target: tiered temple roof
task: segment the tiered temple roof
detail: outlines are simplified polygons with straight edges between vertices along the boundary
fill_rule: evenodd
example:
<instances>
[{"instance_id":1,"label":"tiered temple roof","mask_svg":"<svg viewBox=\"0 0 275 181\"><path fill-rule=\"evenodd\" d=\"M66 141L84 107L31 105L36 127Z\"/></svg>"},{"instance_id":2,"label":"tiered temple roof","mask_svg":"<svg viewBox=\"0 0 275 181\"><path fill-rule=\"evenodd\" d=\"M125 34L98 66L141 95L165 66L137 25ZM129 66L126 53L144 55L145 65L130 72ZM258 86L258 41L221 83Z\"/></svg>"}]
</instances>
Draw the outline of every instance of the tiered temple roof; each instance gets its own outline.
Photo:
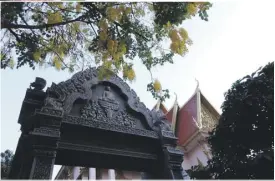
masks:
<instances>
[{"instance_id":1,"label":"tiered temple roof","mask_svg":"<svg viewBox=\"0 0 275 181\"><path fill-rule=\"evenodd\" d=\"M166 107L162 103L158 102L153 108L158 108L163 111L171 125L175 133L178 138L178 146L184 148L187 153L189 149L186 146L199 134L201 134L203 138L207 136L209 131L213 129L217 123L220 115L219 113L206 98L202 93L200 89L198 84L194 92L190 98L186 102L183 106L180 107L176 98L174 105L167 111Z\"/></svg>"}]
</instances>

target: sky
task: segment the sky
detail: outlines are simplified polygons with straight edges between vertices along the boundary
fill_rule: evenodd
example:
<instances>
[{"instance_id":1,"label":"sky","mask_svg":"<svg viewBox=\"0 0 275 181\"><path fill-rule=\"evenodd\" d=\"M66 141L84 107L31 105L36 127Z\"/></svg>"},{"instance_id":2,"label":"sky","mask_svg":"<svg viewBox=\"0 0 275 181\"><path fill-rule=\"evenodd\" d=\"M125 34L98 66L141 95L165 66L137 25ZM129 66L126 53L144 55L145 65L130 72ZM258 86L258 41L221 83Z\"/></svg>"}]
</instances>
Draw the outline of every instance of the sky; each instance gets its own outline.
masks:
<instances>
[{"instance_id":1,"label":"sky","mask_svg":"<svg viewBox=\"0 0 275 181\"><path fill-rule=\"evenodd\" d=\"M201 21L199 17L181 24L188 32L194 43L185 57L178 56L174 58L174 64L167 64L162 67L157 67L154 71L154 76L159 79L164 89L168 88L171 93L171 98L164 103L168 110L172 105L175 98L174 93L177 94L180 106L184 104L193 93L196 87L196 78L199 82L201 91L215 108L221 113L220 107L224 100L224 94L231 86L235 81L251 73L270 62L275 60L274 48L275 38L275 31L274 22L275 13L274 9L275 5L275 1L257 1L252 0L248 1L225 1L213 2L213 6L209 11L209 22ZM59 72L52 68L41 68L34 71L27 66L19 69L9 70L1 70L1 152L7 149L15 150L20 134L20 126L17 122L19 114L26 91L30 84L37 77L43 77L47 82L47 88L53 82L57 83L68 79L73 75L67 72ZM152 97L151 93L146 91L146 86L149 82L150 76L143 65L135 58L136 82L129 84L137 93L141 100L150 109L155 105L156 101ZM55 166L53 176L55 176L60 166Z\"/></svg>"}]
</instances>

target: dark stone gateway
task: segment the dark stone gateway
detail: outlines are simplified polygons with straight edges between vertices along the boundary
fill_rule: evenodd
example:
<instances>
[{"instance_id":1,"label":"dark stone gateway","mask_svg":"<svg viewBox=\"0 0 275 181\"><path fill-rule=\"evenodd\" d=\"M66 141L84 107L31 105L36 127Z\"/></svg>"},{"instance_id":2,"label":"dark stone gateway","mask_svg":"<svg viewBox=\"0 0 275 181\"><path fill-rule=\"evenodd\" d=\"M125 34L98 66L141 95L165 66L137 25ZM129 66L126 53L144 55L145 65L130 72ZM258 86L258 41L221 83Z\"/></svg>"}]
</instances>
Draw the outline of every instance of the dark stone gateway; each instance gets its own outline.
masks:
<instances>
[{"instance_id":1,"label":"dark stone gateway","mask_svg":"<svg viewBox=\"0 0 275 181\"><path fill-rule=\"evenodd\" d=\"M123 169L143 172L143 179L190 179L182 168L183 152L175 148L177 139L171 130L170 126L162 112L155 110L151 111L141 102L136 94L122 79L115 75L107 80L98 80L98 69L92 68L81 72L76 73L72 78L64 82L57 84L52 84L45 93L43 90L47 82L41 78L37 78L27 91L22 106L18 122L21 126L21 135L18 143L9 177L11 179L51 179L54 164L61 165L90 167Z\"/></svg>"}]
</instances>

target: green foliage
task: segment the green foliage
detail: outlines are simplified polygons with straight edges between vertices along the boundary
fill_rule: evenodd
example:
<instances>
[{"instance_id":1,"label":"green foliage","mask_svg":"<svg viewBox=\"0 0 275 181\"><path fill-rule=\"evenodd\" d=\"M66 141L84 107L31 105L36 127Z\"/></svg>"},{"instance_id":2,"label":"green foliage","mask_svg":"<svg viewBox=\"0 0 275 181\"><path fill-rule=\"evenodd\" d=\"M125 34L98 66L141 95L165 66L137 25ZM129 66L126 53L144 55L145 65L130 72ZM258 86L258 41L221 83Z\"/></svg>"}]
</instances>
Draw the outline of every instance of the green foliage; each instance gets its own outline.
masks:
<instances>
[{"instance_id":1,"label":"green foliage","mask_svg":"<svg viewBox=\"0 0 275 181\"><path fill-rule=\"evenodd\" d=\"M5 152L1 152L1 179L7 179L8 177L9 172L11 167L11 165L13 158L14 154L11 152L13 151L7 150Z\"/></svg>"},{"instance_id":2,"label":"green foliage","mask_svg":"<svg viewBox=\"0 0 275 181\"><path fill-rule=\"evenodd\" d=\"M219 121L219 125L211 132L208 141L211 147L213 157L208 163L207 167L202 167L198 166L194 167L189 171L191 178L202 179L208 179L212 178L217 179L273 179L274 171L274 86L274 62L272 62L252 74L245 77L235 82L225 95L225 101L222 106L222 114Z\"/></svg>"},{"instance_id":3,"label":"green foliage","mask_svg":"<svg viewBox=\"0 0 275 181\"><path fill-rule=\"evenodd\" d=\"M173 57L177 54L183 57L188 51L188 49L192 42L186 31L179 27L185 19L189 19L198 14L203 20L207 20L207 11L212 4L204 2L173 2L169 3L163 2L127 2L50 2L36 3L26 2L22 3L12 2L7 3L2 3L1 10L2 19L1 22L2 43L1 56L1 67L4 68L16 66L18 68L28 63L33 70L37 66L52 66L59 70L69 70L70 72L92 66L101 66L106 67L101 70L110 70L115 73L123 72L126 80L133 81L136 77L135 71L131 68L126 71L125 67L132 67L134 58L138 57L150 72L155 66L162 65L166 63L173 63ZM170 49L162 46L163 40L171 39ZM161 93L152 92L156 98L165 98L160 96ZM14 50L17 56L13 57Z\"/></svg>"}]
</instances>

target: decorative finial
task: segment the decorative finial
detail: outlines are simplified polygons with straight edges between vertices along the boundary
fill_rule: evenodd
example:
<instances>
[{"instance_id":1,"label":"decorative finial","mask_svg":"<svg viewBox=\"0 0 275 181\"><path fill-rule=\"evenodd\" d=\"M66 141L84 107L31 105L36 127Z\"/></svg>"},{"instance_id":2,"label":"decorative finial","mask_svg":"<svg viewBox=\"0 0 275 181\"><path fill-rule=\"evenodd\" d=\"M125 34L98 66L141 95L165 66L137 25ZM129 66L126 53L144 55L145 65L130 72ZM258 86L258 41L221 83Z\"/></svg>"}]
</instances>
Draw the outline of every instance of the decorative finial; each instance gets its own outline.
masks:
<instances>
[{"instance_id":1,"label":"decorative finial","mask_svg":"<svg viewBox=\"0 0 275 181\"><path fill-rule=\"evenodd\" d=\"M158 99L156 106L156 110L159 110L160 108L161 103L161 99Z\"/></svg>"},{"instance_id":2,"label":"decorative finial","mask_svg":"<svg viewBox=\"0 0 275 181\"><path fill-rule=\"evenodd\" d=\"M177 95L174 91L175 97L175 103L177 100Z\"/></svg>"},{"instance_id":3,"label":"decorative finial","mask_svg":"<svg viewBox=\"0 0 275 181\"><path fill-rule=\"evenodd\" d=\"M197 86L196 88L198 91L199 87L199 81L195 78L196 83L197 81Z\"/></svg>"}]
</instances>

